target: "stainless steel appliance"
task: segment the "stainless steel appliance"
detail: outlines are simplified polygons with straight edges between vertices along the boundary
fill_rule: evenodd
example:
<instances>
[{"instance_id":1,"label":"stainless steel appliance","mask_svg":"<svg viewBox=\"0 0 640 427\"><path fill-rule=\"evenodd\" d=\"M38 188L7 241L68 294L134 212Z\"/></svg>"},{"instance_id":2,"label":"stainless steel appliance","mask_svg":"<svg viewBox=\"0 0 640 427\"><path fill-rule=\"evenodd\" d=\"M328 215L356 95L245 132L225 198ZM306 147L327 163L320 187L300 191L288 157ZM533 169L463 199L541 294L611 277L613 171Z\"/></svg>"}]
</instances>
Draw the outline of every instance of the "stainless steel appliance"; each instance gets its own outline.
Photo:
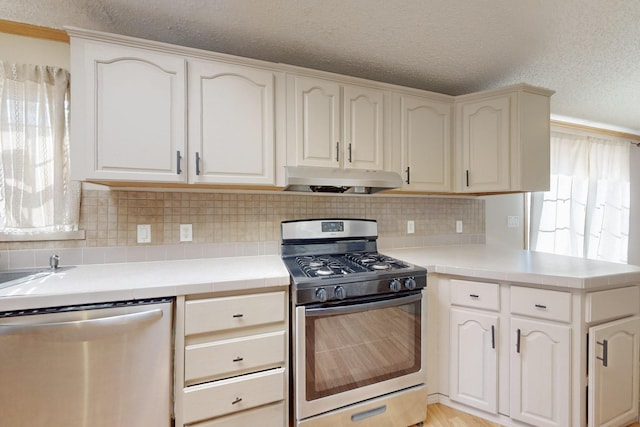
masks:
<instances>
[{"instance_id":1,"label":"stainless steel appliance","mask_svg":"<svg viewBox=\"0 0 640 427\"><path fill-rule=\"evenodd\" d=\"M172 299L145 300L5 312L0 313L0 424L9 426L50 427L102 427L125 426L130 427L171 426L172 410Z\"/></svg>"},{"instance_id":2,"label":"stainless steel appliance","mask_svg":"<svg viewBox=\"0 0 640 427\"><path fill-rule=\"evenodd\" d=\"M331 425L379 427L406 426L422 423L426 415L427 394L426 387L426 324L426 269L377 253L377 223L372 220L346 219L317 219L285 222L281 223L282 239L282 258L290 273L292 308L293 413L297 426L316 427Z\"/></svg>"}]
</instances>

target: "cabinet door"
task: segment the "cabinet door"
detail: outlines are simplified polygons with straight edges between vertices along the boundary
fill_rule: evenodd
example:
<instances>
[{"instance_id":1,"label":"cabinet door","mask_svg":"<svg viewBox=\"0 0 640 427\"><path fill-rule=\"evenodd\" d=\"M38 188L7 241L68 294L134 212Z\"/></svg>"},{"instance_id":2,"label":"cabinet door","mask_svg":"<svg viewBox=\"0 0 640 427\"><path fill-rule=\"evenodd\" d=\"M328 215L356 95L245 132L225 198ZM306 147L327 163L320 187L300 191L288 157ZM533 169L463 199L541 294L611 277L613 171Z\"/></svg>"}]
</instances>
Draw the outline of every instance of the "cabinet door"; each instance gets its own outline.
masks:
<instances>
[{"instance_id":1,"label":"cabinet door","mask_svg":"<svg viewBox=\"0 0 640 427\"><path fill-rule=\"evenodd\" d=\"M189 61L189 173L190 183L218 183L275 185L275 72L271 71L216 62L200 61Z\"/></svg>"},{"instance_id":2,"label":"cabinet door","mask_svg":"<svg viewBox=\"0 0 640 427\"><path fill-rule=\"evenodd\" d=\"M401 162L404 181L403 190L452 192L451 179L451 113L452 107L450 103L437 101L426 98L408 95L400 95L399 135L402 149Z\"/></svg>"},{"instance_id":3,"label":"cabinet door","mask_svg":"<svg viewBox=\"0 0 640 427\"><path fill-rule=\"evenodd\" d=\"M72 47L74 55L72 71L80 75L77 81L81 88L74 92L74 101L72 105L72 169L82 171L73 175L78 179L90 179L177 182L186 181L185 174L178 171L178 157L184 153L186 136L185 119L185 59L169 54L81 40L75 40Z\"/></svg>"},{"instance_id":4,"label":"cabinet door","mask_svg":"<svg viewBox=\"0 0 640 427\"><path fill-rule=\"evenodd\" d=\"M374 170L383 170L384 116L384 92L376 89L348 85L343 87L343 132L342 145L344 150L343 161L344 168L352 168Z\"/></svg>"},{"instance_id":5,"label":"cabinet door","mask_svg":"<svg viewBox=\"0 0 640 427\"><path fill-rule=\"evenodd\" d=\"M450 316L450 399L492 413L497 414L497 393L498 375L496 341L498 334L498 315L470 311L452 308Z\"/></svg>"},{"instance_id":6,"label":"cabinet door","mask_svg":"<svg viewBox=\"0 0 640 427\"><path fill-rule=\"evenodd\" d=\"M541 427L565 427L570 425L571 398L570 393L570 340L571 334L569 326L526 319L512 318L510 330L511 334L510 369L510 418Z\"/></svg>"},{"instance_id":7,"label":"cabinet door","mask_svg":"<svg viewBox=\"0 0 640 427\"><path fill-rule=\"evenodd\" d=\"M460 133L459 145L461 158L457 161L461 167L456 173L459 181L458 190L464 192L476 192L505 191L510 189L510 121L511 117L510 110L512 99L507 95L484 100L464 102L458 105Z\"/></svg>"},{"instance_id":8,"label":"cabinet door","mask_svg":"<svg viewBox=\"0 0 640 427\"><path fill-rule=\"evenodd\" d=\"M614 427L625 426L638 419L638 404L640 385L639 381L640 339L640 317L632 317L589 328L588 370L589 374L588 383L588 425Z\"/></svg>"},{"instance_id":9,"label":"cabinet door","mask_svg":"<svg viewBox=\"0 0 640 427\"><path fill-rule=\"evenodd\" d=\"M338 167L342 161L343 151L340 141L340 86L336 83L326 80L290 75L288 79L288 119L289 123L288 144L290 144L287 164L291 165L292 161L299 166Z\"/></svg>"}]
</instances>

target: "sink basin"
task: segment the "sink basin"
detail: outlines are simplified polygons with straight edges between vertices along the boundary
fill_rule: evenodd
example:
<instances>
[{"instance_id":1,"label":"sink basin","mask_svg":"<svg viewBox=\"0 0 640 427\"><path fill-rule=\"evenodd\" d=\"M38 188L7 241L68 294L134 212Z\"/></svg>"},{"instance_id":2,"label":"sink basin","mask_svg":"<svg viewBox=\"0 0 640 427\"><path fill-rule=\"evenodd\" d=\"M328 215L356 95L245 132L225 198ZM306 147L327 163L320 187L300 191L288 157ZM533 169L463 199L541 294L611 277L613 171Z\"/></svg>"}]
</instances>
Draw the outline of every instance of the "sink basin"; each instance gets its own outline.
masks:
<instances>
[{"instance_id":1,"label":"sink basin","mask_svg":"<svg viewBox=\"0 0 640 427\"><path fill-rule=\"evenodd\" d=\"M0 271L0 289L6 288L12 286L52 274L61 269L54 270L47 268L35 268L33 269Z\"/></svg>"}]
</instances>

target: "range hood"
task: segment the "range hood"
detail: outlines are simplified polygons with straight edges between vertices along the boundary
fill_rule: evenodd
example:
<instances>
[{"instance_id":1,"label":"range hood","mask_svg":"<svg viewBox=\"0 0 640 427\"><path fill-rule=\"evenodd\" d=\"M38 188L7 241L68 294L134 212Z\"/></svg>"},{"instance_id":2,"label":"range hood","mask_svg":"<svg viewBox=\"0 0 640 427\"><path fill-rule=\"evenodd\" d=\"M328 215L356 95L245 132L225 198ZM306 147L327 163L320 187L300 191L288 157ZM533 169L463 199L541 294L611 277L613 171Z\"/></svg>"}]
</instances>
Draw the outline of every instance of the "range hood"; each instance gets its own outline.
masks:
<instances>
[{"instance_id":1,"label":"range hood","mask_svg":"<svg viewBox=\"0 0 640 427\"><path fill-rule=\"evenodd\" d=\"M285 191L323 192L332 193L372 194L377 192L402 187L402 180L400 175L394 172L367 170L344 169L302 166L285 166Z\"/></svg>"}]
</instances>

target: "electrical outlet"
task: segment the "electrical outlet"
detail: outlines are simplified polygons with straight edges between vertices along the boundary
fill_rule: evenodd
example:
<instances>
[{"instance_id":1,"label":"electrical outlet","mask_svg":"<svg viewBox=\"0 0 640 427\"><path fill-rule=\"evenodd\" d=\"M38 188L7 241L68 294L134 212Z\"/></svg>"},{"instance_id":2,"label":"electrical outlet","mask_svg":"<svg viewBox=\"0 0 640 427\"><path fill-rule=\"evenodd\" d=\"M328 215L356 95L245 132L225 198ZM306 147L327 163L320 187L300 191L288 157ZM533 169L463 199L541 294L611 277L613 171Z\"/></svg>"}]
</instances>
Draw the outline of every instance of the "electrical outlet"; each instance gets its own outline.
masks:
<instances>
[{"instance_id":1,"label":"electrical outlet","mask_svg":"<svg viewBox=\"0 0 640 427\"><path fill-rule=\"evenodd\" d=\"M137 242L140 243L150 243L151 241L151 225L149 224L141 224L137 225Z\"/></svg>"},{"instance_id":2,"label":"electrical outlet","mask_svg":"<svg viewBox=\"0 0 640 427\"><path fill-rule=\"evenodd\" d=\"M414 234L415 232L415 223L413 220L409 220L408 222L407 220L407 233L410 234Z\"/></svg>"},{"instance_id":3,"label":"electrical outlet","mask_svg":"<svg viewBox=\"0 0 640 427\"><path fill-rule=\"evenodd\" d=\"M180 242L190 242L193 240L192 233L192 224L180 224Z\"/></svg>"},{"instance_id":4,"label":"electrical outlet","mask_svg":"<svg viewBox=\"0 0 640 427\"><path fill-rule=\"evenodd\" d=\"M516 228L520 226L519 216L508 216L507 219L507 224L508 228Z\"/></svg>"},{"instance_id":5,"label":"electrical outlet","mask_svg":"<svg viewBox=\"0 0 640 427\"><path fill-rule=\"evenodd\" d=\"M461 220L457 220L456 223L456 233L462 233L463 231L463 221Z\"/></svg>"}]
</instances>

